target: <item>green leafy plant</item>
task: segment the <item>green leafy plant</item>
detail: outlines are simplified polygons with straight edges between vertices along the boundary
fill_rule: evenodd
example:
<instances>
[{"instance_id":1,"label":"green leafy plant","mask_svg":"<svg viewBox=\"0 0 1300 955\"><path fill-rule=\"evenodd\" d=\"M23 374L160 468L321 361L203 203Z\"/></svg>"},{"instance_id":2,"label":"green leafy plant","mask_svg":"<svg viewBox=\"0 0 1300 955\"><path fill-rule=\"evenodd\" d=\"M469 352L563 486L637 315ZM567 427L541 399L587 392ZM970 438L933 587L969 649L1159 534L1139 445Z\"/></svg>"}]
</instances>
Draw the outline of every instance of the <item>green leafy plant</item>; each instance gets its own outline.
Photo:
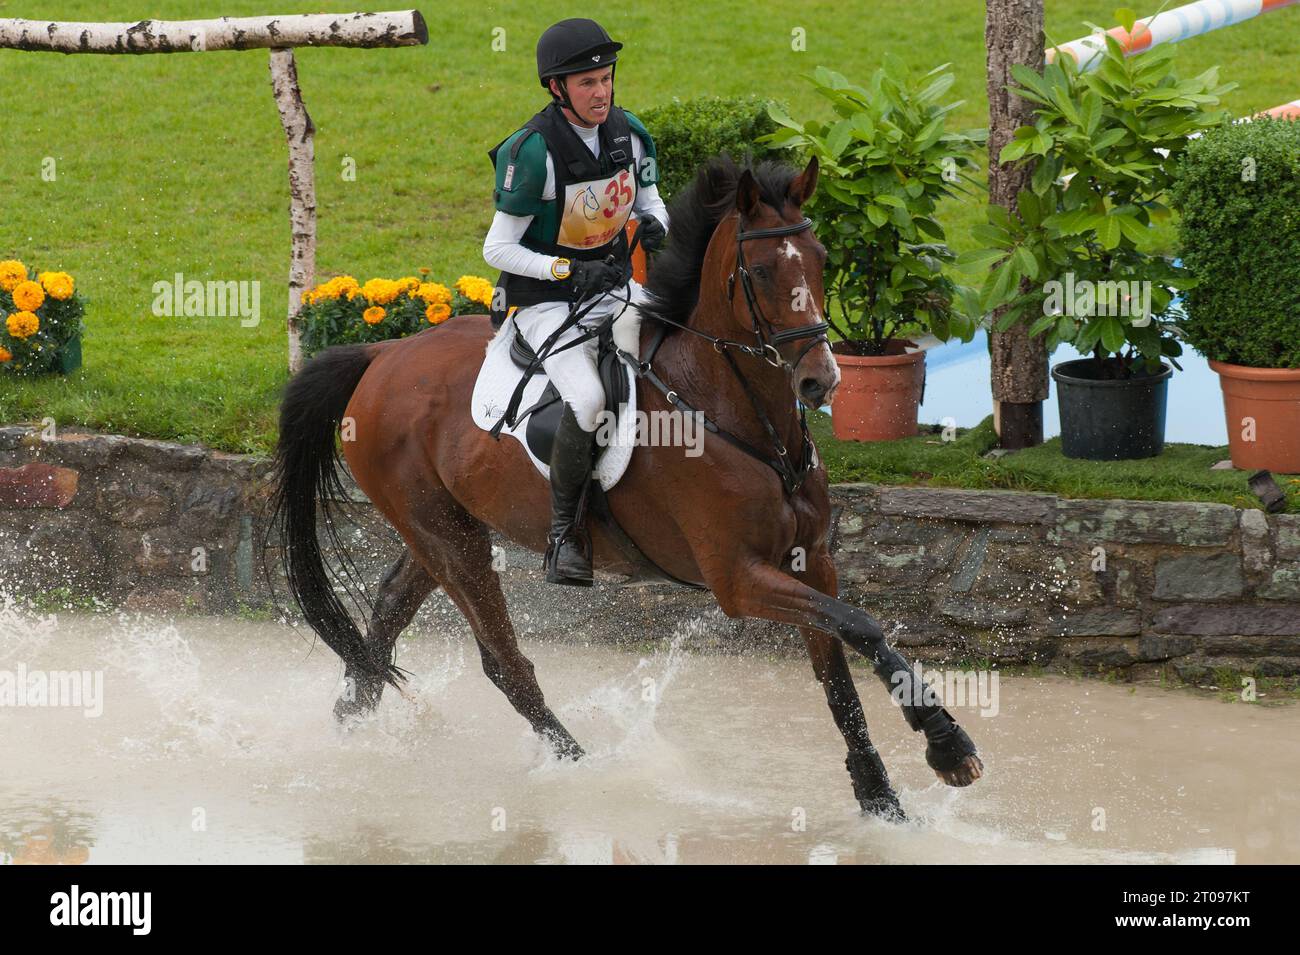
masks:
<instances>
[{"instance_id":1,"label":"green leafy plant","mask_svg":"<svg viewBox=\"0 0 1300 955\"><path fill-rule=\"evenodd\" d=\"M659 164L659 192L666 201L693 182L698 168L711 158L724 152L739 158L748 152L756 162L780 152L756 141L776 130L777 126L768 114L769 98L747 97L704 97L673 101L636 113L653 135Z\"/></svg>"},{"instance_id":2,"label":"green leafy plant","mask_svg":"<svg viewBox=\"0 0 1300 955\"><path fill-rule=\"evenodd\" d=\"M954 302L974 303L974 293L955 285L943 270L955 258L946 245L944 231L933 216L938 201L957 192L971 193L961 182L976 165L970 154L985 139L985 131L946 132L946 116L962 102L939 103L955 79L944 64L916 79L896 56L887 53L882 67L874 73L867 88L852 84L840 74L819 66L810 78L819 94L831 102L836 120L798 122L773 106L768 111L782 128L764 140L817 156L821 170L818 188L807 209L827 250L827 290L831 313L826 319L844 341L837 349L865 355L884 355L889 341L902 331L929 331L944 341L956 334L968 341L976 329L969 310L954 308Z\"/></svg>"},{"instance_id":3,"label":"green leafy plant","mask_svg":"<svg viewBox=\"0 0 1300 955\"><path fill-rule=\"evenodd\" d=\"M1208 359L1253 367L1300 368L1300 288L1296 265L1300 257L1300 122L1263 118L1215 129L1189 145L1176 172L1171 202L1180 214L1179 243L1183 264L1199 281L1186 297L1187 316L1183 323L1189 343Z\"/></svg>"},{"instance_id":4,"label":"green leafy plant","mask_svg":"<svg viewBox=\"0 0 1300 955\"><path fill-rule=\"evenodd\" d=\"M1096 378L1123 378L1159 371L1164 356L1179 368L1182 307L1173 304L1178 292L1195 284L1188 271L1151 252L1148 226L1170 214L1165 202L1177 161L1188 145L1188 136L1224 124L1228 114L1213 108L1235 84L1219 85L1217 67L1182 81L1174 73L1170 46L1126 60L1119 42L1108 35L1096 69L1082 74L1072 57L1060 54L1041 74L1022 66L1013 67L1013 94L1036 104L1034 125L1020 127L999 155L999 162L1036 163L1029 188L1019 192L1015 217L999 206L987 206L987 221L972 232L985 246L958 257L958 266L984 274L979 303L985 313L1010 304L996 326L1003 331L1019 320L1030 320L1030 334L1044 334L1050 351L1064 341L1094 357ZM1116 13L1127 29L1134 28L1131 10Z\"/></svg>"}]
</instances>

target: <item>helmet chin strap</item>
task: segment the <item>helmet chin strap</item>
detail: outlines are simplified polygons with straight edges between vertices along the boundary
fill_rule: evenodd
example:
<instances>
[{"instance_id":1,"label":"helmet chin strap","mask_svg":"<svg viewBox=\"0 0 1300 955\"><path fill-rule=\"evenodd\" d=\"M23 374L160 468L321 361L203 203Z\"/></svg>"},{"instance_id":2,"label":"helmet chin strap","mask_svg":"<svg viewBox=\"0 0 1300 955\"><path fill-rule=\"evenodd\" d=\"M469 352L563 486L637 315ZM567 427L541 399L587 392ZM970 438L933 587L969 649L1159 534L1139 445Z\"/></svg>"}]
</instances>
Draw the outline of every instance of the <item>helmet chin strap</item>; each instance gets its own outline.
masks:
<instances>
[{"instance_id":1,"label":"helmet chin strap","mask_svg":"<svg viewBox=\"0 0 1300 955\"><path fill-rule=\"evenodd\" d=\"M561 105L577 116L579 120L585 123L586 121L577 110L569 97L567 87L566 76L552 77L562 92L558 98ZM606 115L610 113L614 104L614 81L617 63L610 66L611 92Z\"/></svg>"}]
</instances>

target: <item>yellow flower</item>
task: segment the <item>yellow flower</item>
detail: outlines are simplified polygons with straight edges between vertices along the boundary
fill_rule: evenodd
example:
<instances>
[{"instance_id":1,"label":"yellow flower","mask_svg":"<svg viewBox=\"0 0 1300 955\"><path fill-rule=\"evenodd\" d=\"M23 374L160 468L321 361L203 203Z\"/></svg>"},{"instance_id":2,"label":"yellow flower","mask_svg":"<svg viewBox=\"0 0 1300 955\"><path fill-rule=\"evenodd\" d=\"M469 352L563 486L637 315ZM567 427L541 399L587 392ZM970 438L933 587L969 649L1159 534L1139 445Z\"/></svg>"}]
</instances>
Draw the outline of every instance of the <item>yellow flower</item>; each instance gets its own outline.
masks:
<instances>
[{"instance_id":1,"label":"yellow flower","mask_svg":"<svg viewBox=\"0 0 1300 955\"><path fill-rule=\"evenodd\" d=\"M314 304L314 290L307 290L301 294L301 304L306 305Z\"/></svg>"},{"instance_id":2,"label":"yellow flower","mask_svg":"<svg viewBox=\"0 0 1300 955\"><path fill-rule=\"evenodd\" d=\"M439 324L444 321L450 316L451 312L450 306L445 303L435 303L428 305L426 312L426 317L429 322L434 325Z\"/></svg>"},{"instance_id":3,"label":"yellow flower","mask_svg":"<svg viewBox=\"0 0 1300 955\"><path fill-rule=\"evenodd\" d=\"M46 272L40 274L38 280L50 297L61 301L69 299L74 292L75 284L72 276L65 272Z\"/></svg>"},{"instance_id":4,"label":"yellow flower","mask_svg":"<svg viewBox=\"0 0 1300 955\"><path fill-rule=\"evenodd\" d=\"M20 261L13 260L0 261L0 289L11 291L21 282L27 279L27 269Z\"/></svg>"},{"instance_id":5,"label":"yellow flower","mask_svg":"<svg viewBox=\"0 0 1300 955\"><path fill-rule=\"evenodd\" d=\"M493 292L493 285L485 279L477 276L463 275L456 282L456 288L465 297L486 306L490 306Z\"/></svg>"},{"instance_id":6,"label":"yellow flower","mask_svg":"<svg viewBox=\"0 0 1300 955\"><path fill-rule=\"evenodd\" d=\"M398 297L402 290L401 284L391 280L379 278L371 278L360 289L371 304L382 305L389 304Z\"/></svg>"},{"instance_id":7,"label":"yellow flower","mask_svg":"<svg viewBox=\"0 0 1300 955\"><path fill-rule=\"evenodd\" d=\"M420 280L412 276L407 276L398 280L398 284L402 291L412 291L418 288Z\"/></svg>"},{"instance_id":8,"label":"yellow flower","mask_svg":"<svg viewBox=\"0 0 1300 955\"><path fill-rule=\"evenodd\" d=\"M362 295L360 288L351 288L346 291L346 295L349 301L351 301Z\"/></svg>"},{"instance_id":9,"label":"yellow flower","mask_svg":"<svg viewBox=\"0 0 1300 955\"><path fill-rule=\"evenodd\" d=\"M423 267L419 269L420 274L426 276L430 274L431 270L427 267Z\"/></svg>"},{"instance_id":10,"label":"yellow flower","mask_svg":"<svg viewBox=\"0 0 1300 955\"><path fill-rule=\"evenodd\" d=\"M386 314L385 308L377 306L373 306L366 309L363 314L363 318L367 323L372 325L382 321Z\"/></svg>"},{"instance_id":11,"label":"yellow flower","mask_svg":"<svg viewBox=\"0 0 1300 955\"><path fill-rule=\"evenodd\" d=\"M359 287L356 279L350 276L339 276L331 279L319 287L317 299L322 297L336 300L342 295Z\"/></svg>"},{"instance_id":12,"label":"yellow flower","mask_svg":"<svg viewBox=\"0 0 1300 955\"><path fill-rule=\"evenodd\" d=\"M21 281L12 290L12 296L16 307L21 310L33 312L41 306L45 299L45 294L41 287L38 283L30 281Z\"/></svg>"},{"instance_id":13,"label":"yellow flower","mask_svg":"<svg viewBox=\"0 0 1300 955\"><path fill-rule=\"evenodd\" d=\"M451 303L451 290L439 283L421 283L413 294L429 304L444 303Z\"/></svg>"},{"instance_id":14,"label":"yellow flower","mask_svg":"<svg viewBox=\"0 0 1300 955\"><path fill-rule=\"evenodd\" d=\"M6 323L9 334L14 338L25 339L36 333L40 326L38 317L31 312L25 310L9 315Z\"/></svg>"},{"instance_id":15,"label":"yellow flower","mask_svg":"<svg viewBox=\"0 0 1300 955\"><path fill-rule=\"evenodd\" d=\"M0 345L0 363L9 362L12 358L12 354L7 349Z\"/></svg>"}]
</instances>

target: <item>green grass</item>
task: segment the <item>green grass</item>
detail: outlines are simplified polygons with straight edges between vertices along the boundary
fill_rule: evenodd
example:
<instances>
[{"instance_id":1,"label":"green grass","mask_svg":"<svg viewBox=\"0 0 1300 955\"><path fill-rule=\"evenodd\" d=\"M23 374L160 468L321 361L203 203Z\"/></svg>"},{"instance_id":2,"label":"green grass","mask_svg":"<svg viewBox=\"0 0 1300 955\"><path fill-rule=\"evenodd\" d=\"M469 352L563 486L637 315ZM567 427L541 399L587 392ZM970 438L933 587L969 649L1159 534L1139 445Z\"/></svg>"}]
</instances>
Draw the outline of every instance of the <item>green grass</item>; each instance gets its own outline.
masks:
<instances>
[{"instance_id":1,"label":"green grass","mask_svg":"<svg viewBox=\"0 0 1300 955\"><path fill-rule=\"evenodd\" d=\"M1129 461L1093 462L1064 457L1059 436L1035 447L992 458L983 456L997 445L991 415L975 428L956 431L955 440L946 440L937 426L924 426L934 432L892 442L841 442L832 437L830 416L813 412L808 420L829 476L834 481L1051 492L1067 498L1198 501L1222 503L1249 509L1262 506L1247 486L1246 471L1210 470L1212 465L1229 457L1228 448L1169 443L1158 457ZM1277 477L1288 494L1288 512L1300 513L1300 478Z\"/></svg>"},{"instance_id":2,"label":"green grass","mask_svg":"<svg viewBox=\"0 0 1300 955\"><path fill-rule=\"evenodd\" d=\"M12 92L0 165L3 199L0 257L73 273L88 306L83 369L69 378L26 383L0 377L0 421L39 420L211 445L224 450L266 452L274 444L277 395L287 376L284 325L289 248L285 141L271 96L266 51L134 56L63 55L2 50L0 80ZM448 3L423 8L432 28L429 46L383 51L308 49L296 53L305 99L317 129L318 279L341 272L398 277L425 265L445 282L467 272L493 277L480 255L491 215L492 174L485 152L546 103L534 74L533 45L542 28L567 13L532 3ZM674 97L760 93L787 100L799 115L827 112L802 76L821 63L864 82L888 48L922 71L951 60L957 79L951 95L967 101L953 116L956 129L986 125L982 3L977 0L879 0L859 10L823 0L793 5L767 0L690 3L676 1L602 9L599 19L626 44L618 71L617 102L640 111ZM1291 51L1300 11L1286 10L1180 45L1180 69L1188 73L1221 63L1224 78L1242 83L1226 104L1240 115L1300 96ZM0 16L71 20L175 19L318 11L320 2L228 0L220 5L178 0L101 4L80 0L0 0ZM152 285L179 272L199 280L260 280L261 324L246 329L235 319L158 318L151 315ZM1047 0L1048 35L1062 41L1084 34L1083 20L1113 23L1114 0ZM942 216L957 250L972 247L968 229L981 218L976 204L949 202ZM807 52L790 51L793 29L806 30ZM507 51L492 51L494 27L506 27ZM57 181L41 180L44 158L57 161ZM340 176L344 156L356 160L356 181Z\"/></svg>"}]
</instances>

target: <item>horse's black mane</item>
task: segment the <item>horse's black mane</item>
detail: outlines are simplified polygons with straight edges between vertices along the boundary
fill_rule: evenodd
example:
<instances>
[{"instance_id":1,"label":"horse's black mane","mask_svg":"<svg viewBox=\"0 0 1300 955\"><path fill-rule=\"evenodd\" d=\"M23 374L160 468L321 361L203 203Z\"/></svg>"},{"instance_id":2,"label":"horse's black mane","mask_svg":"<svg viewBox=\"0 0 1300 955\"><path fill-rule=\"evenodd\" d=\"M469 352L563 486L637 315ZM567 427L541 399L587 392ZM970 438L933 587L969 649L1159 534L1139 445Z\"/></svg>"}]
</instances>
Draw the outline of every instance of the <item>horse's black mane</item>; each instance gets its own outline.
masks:
<instances>
[{"instance_id":1,"label":"horse's black mane","mask_svg":"<svg viewBox=\"0 0 1300 955\"><path fill-rule=\"evenodd\" d=\"M669 204L669 237L663 249L655 258L649 271L646 289L650 300L640 308L644 318L686 324L698 300L702 265L708 244L720 220L734 208L737 183L745 169L750 169L756 180L762 201L780 211L787 201L788 186L800 171L785 163L765 159L755 168L749 155L740 166L725 152L699 167L694 182L674 197ZM668 332L672 332L676 326L667 324Z\"/></svg>"}]
</instances>

